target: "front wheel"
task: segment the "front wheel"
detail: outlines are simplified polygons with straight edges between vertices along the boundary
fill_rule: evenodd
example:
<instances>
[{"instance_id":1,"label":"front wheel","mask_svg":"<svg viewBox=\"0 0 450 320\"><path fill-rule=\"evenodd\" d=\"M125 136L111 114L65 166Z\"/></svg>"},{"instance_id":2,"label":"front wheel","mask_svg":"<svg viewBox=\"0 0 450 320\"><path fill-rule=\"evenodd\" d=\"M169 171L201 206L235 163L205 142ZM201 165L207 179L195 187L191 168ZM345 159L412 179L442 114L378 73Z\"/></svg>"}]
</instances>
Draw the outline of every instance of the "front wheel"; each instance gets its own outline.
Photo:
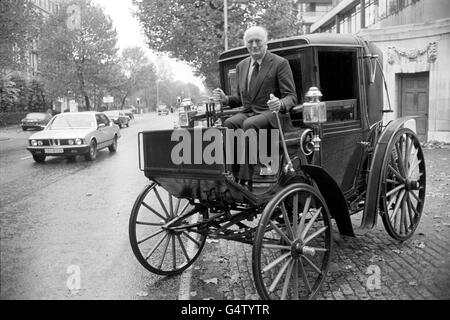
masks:
<instances>
[{"instance_id":1,"label":"front wheel","mask_svg":"<svg viewBox=\"0 0 450 320\"><path fill-rule=\"evenodd\" d=\"M295 183L278 192L272 200L268 203L263 212L258 226L253 249L253 274L257 290L261 298L266 300L273 299L287 300L312 299L316 296L327 274L331 251L332 232L329 211L325 201L318 190L306 184L300 183Z\"/></svg>"},{"instance_id":2,"label":"front wheel","mask_svg":"<svg viewBox=\"0 0 450 320\"><path fill-rule=\"evenodd\" d=\"M380 208L383 223L389 235L397 240L404 241L411 237L418 226L422 213L424 205L426 188L426 172L424 156L420 143L414 132L409 129L401 129L396 133L388 150L383 165L382 178L383 176L380 201Z\"/></svg>"},{"instance_id":3,"label":"front wheel","mask_svg":"<svg viewBox=\"0 0 450 320\"><path fill-rule=\"evenodd\" d=\"M90 144L89 151L85 156L86 160L89 161L94 161L96 159L97 153L97 144L95 140L92 140Z\"/></svg>"},{"instance_id":4,"label":"front wheel","mask_svg":"<svg viewBox=\"0 0 450 320\"><path fill-rule=\"evenodd\" d=\"M113 142L108 148L110 152L115 152L117 151L118 143L118 139L116 135L113 140Z\"/></svg>"},{"instance_id":5,"label":"front wheel","mask_svg":"<svg viewBox=\"0 0 450 320\"><path fill-rule=\"evenodd\" d=\"M179 219L179 217L193 208L187 200L176 198L160 187L156 183L152 183L143 190L136 200L132 210L129 222L129 236L132 249L139 262L148 270L153 273L167 276L179 274L193 264L200 254L204 246L206 239L206 235L197 233L187 227L190 224L195 223L198 218L198 214L195 214L185 219ZM207 212L203 211L203 218L207 218Z\"/></svg>"}]
</instances>

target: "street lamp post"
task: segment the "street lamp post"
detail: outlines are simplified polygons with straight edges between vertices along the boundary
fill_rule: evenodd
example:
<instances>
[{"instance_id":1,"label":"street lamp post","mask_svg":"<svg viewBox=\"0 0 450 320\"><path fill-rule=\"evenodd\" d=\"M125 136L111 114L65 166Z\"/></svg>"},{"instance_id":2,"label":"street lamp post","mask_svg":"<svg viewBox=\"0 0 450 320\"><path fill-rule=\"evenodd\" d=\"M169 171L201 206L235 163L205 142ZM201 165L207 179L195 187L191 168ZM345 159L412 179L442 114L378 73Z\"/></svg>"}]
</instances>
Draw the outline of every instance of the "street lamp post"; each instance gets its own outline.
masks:
<instances>
[{"instance_id":1,"label":"street lamp post","mask_svg":"<svg viewBox=\"0 0 450 320\"><path fill-rule=\"evenodd\" d=\"M227 0L224 0L224 41L225 51L229 50L228 49L228 9Z\"/></svg>"}]
</instances>

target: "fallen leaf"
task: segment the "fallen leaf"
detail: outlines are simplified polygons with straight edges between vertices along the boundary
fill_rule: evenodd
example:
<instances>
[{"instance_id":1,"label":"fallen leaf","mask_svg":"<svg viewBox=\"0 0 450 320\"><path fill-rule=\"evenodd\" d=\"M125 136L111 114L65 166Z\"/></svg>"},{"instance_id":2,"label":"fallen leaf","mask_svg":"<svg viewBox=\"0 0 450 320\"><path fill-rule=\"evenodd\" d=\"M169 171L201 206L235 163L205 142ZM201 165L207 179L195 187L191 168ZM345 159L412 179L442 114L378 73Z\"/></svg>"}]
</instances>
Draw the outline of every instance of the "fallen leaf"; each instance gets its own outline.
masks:
<instances>
[{"instance_id":1,"label":"fallen leaf","mask_svg":"<svg viewBox=\"0 0 450 320\"><path fill-rule=\"evenodd\" d=\"M192 291L191 290L190 295L193 297L197 296L197 291Z\"/></svg>"},{"instance_id":2,"label":"fallen leaf","mask_svg":"<svg viewBox=\"0 0 450 320\"><path fill-rule=\"evenodd\" d=\"M395 249L391 250L395 253L400 254L402 253L402 251L397 249Z\"/></svg>"},{"instance_id":3,"label":"fallen leaf","mask_svg":"<svg viewBox=\"0 0 450 320\"><path fill-rule=\"evenodd\" d=\"M413 244L412 242L413 246L414 246L418 248L423 249L425 246L424 242L416 240L414 242L413 240Z\"/></svg>"},{"instance_id":4,"label":"fallen leaf","mask_svg":"<svg viewBox=\"0 0 450 320\"><path fill-rule=\"evenodd\" d=\"M343 269L349 270L353 268L353 266L351 265L347 265L343 267L345 268Z\"/></svg>"},{"instance_id":5,"label":"fallen leaf","mask_svg":"<svg viewBox=\"0 0 450 320\"><path fill-rule=\"evenodd\" d=\"M415 281L411 281L410 283L409 281L409 285L413 286L417 286L417 282Z\"/></svg>"},{"instance_id":6,"label":"fallen leaf","mask_svg":"<svg viewBox=\"0 0 450 320\"><path fill-rule=\"evenodd\" d=\"M213 284L217 285L218 283L218 278L213 278L209 279L203 281L207 284Z\"/></svg>"},{"instance_id":7,"label":"fallen leaf","mask_svg":"<svg viewBox=\"0 0 450 320\"><path fill-rule=\"evenodd\" d=\"M147 297L148 295L148 293L143 291L139 292L136 294L136 295L140 297Z\"/></svg>"},{"instance_id":8,"label":"fallen leaf","mask_svg":"<svg viewBox=\"0 0 450 320\"><path fill-rule=\"evenodd\" d=\"M206 241L208 244L215 243L219 243L219 240L211 239L207 239Z\"/></svg>"}]
</instances>

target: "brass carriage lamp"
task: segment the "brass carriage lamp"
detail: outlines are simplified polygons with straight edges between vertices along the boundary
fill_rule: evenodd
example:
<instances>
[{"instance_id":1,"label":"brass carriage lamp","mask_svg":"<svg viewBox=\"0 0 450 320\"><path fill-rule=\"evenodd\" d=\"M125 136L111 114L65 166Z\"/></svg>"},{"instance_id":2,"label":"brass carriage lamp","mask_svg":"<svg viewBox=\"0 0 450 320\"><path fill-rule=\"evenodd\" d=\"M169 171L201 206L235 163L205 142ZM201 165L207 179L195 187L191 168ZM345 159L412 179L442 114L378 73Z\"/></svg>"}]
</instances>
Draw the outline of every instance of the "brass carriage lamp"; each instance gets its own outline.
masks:
<instances>
[{"instance_id":1,"label":"brass carriage lamp","mask_svg":"<svg viewBox=\"0 0 450 320\"><path fill-rule=\"evenodd\" d=\"M321 102L322 94L317 87L311 87L305 96L306 101L303 105L303 123L312 125L313 129L313 137L312 141L314 148L315 153L313 162L321 161L317 159L320 148L321 139L320 138L321 124L326 122L327 118L326 107L325 102Z\"/></svg>"}]
</instances>

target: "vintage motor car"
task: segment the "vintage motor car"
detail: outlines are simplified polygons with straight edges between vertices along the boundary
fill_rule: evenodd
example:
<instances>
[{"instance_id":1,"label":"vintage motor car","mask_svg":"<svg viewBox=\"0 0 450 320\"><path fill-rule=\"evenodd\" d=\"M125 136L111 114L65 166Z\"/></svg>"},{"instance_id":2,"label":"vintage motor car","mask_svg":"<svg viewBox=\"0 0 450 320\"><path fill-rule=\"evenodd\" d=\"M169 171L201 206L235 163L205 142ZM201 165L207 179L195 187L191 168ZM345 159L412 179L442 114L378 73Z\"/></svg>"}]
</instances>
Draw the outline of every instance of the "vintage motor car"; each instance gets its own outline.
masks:
<instances>
[{"instance_id":1,"label":"vintage motor car","mask_svg":"<svg viewBox=\"0 0 450 320\"><path fill-rule=\"evenodd\" d=\"M167 105L158 105L157 110L157 114L160 115L168 115L169 113L169 107L168 109Z\"/></svg>"},{"instance_id":2,"label":"vintage motor car","mask_svg":"<svg viewBox=\"0 0 450 320\"><path fill-rule=\"evenodd\" d=\"M227 129L220 126L223 120L239 111L210 103L205 113L191 116L185 129L139 132L139 165L149 181L137 198L131 212L129 223L129 234L131 247L138 261L148 270L159 275L174 275L186 270L198 257L208 237L243 242L252 246L252 270L256 289L262 299L313 299L319 291L327 276L333 248L333 231L352 238L373 228L380 217L388 234L399 242L407 241L417 229L423 211L426 191L426 175L424 154L415 131L415 117L404 117L385 123L382 115L392 112L389 99L384 100L382 53L375 45L357 36L338 34L313 34L269 41L268 50L288 59L292 69L299 103L290 111L291 125L279 131L280 148L272 151L279 155L281 164L274 175L255 170L253 190L244 187L233 179L229 162L212 161L198 155L213 153L225 155L232 152L227 147ZM227 94L236 93L236 64L249 55L245 46L224 52L219 59L221 84ZM185 137L192 152L183 152L183 161L173 160L181 140L173 137ZM193 123L206 120L207 128L194 128ZM356 214L361 214L359 227L350 217ZM332 228L332 218L337 226Z\"/></svg>"},{"instance_id":3,"label":"vintage motor car","mask_svg":"<svg viewBox=\"0 0 450 320\"><path fill-rule=\"evenodd\" d=\"M86 160L91 161L96 159L98 151L107 147L110 152L116 152L120 135L119 127L111 121L104 113L96 112L81 112L77 113L63 113L55 116L44 130L34 134L29 137L29 145L27 149L32 155L34 160L40 163L45 161L46 157L50 156L65 157L75 161L77 155L84 155Z\"/></svg>"},{"instance_id":4,"label":"vintage motor car","mask_svg":"<svg viewBox=\"0 0 450 320\"><path fill-rule=\"evenodd\" d=\"M38 112L34 113L28 113L25 118L21 120L21 126L24 132L25 131L29 129L36 129L41 130L45 128L45 127L52 118L52 115L48 113L41 112Z\"/></svg>"},{"instance_id":5,"label":"vintage motor car","mask_svg":"<svg viewBox=\"0 0 450 320\"><path fill-rule=\"evenodd\" d=\"M129 127L129 123L131 119L130 117L129 117L123 112L119 110L110 110L108 111L104 111L104 114L106 114L110 120L111 120L121 128L126 127L124 126Z\"/></svg>"}]
</instances>

